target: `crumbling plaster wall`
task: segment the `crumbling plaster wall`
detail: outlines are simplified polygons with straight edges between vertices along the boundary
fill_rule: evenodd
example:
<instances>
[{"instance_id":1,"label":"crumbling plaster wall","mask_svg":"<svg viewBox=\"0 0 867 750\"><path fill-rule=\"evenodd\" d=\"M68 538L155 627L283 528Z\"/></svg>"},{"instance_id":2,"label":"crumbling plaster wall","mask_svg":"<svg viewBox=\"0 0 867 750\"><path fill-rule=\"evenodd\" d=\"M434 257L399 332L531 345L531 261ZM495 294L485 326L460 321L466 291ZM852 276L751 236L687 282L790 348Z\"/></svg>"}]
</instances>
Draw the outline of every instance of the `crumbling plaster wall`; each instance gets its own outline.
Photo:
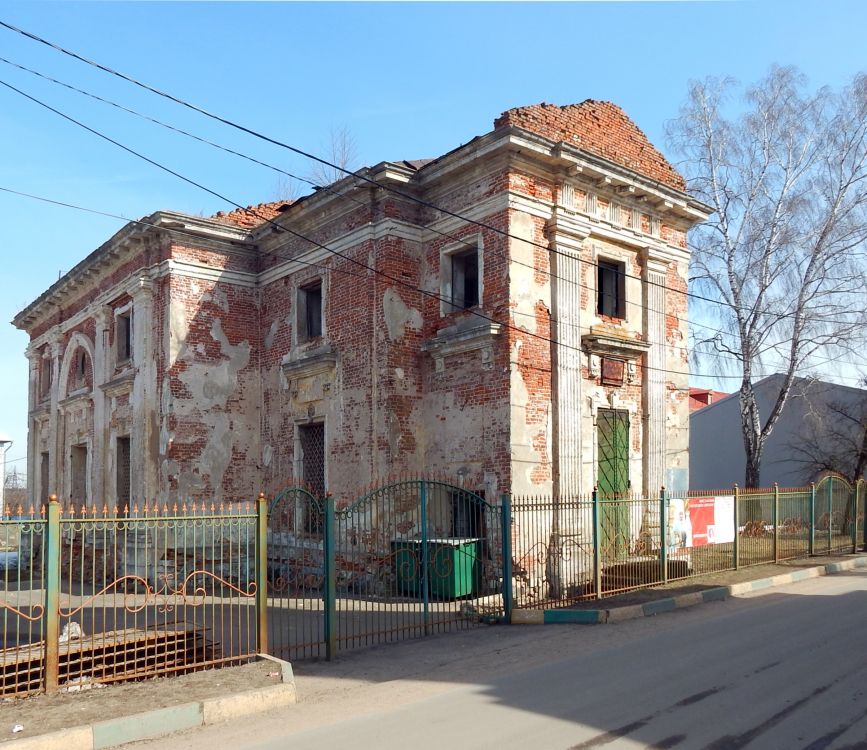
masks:
<instances>
[{"instance_id":1,"label":"crumbling plaster wall","mask_svg":"<svg viewBox=\"0 0 867 750\"><path fill-rule=\"evenodd\" d=\"M114 484L110 481L114 446L111 425L115 409L107 388L113 377L111 329L113 324L111 310L116 300L124 299L136 279L151 276L151 271L164 256L165 248L159 238L145 241L133 237L113 255L120 259L100 273L93 273L72 287L62 306L56 306L52 314L43 316L28 328L31 340L27 355L31 359L29 472L40 479L30 487L30 502L40 502L49 494L57 494L60 499L69 503L71 488L71 450L74 445L87 448L86 495L73 501L101 505L113 503ZM151 390L143 382L153 378L150 368L146 366L133 373L141 393ZM87 351L84 381L75 376L77 351ZM40 371L43 367L51 370L51 387L45 392L40 386ZM140 444L140 476L146 473L145 458L151 457ZM42 456L45 452L49 455L47 483L42 478ZM145 326L149 316L142 315ZM139 289L147 295L149 288Z\"/></svg>"},{"instance_id":2,"label":"crumbling plaster wall","mask_svg":"<svg viewBox=\"0 0 867 750\"><path fill-rule=\"evenodd\" d=\"M667 487L679 491L689 488L689 415L688 392L689 388L688 313L687 281L688 277L688 261L684 259L670 263L666 279L666 319L665 326L666 348L665 361L666 375L666 412L665 416ZM680 231L673 239L678 247L685 247L686 232Z\"/></svg>"},{"instance_id":3,"label":"crumbling plaster wall","mask_svg":"<svg viewBox=\"0 0 867 750\"><path fill-rule=\"evenodd\" d=\"M507 180L511 194L510 234L512 323L519 331L512 331L511 424L515 493L548 493L557 485L551 472L556 472L557 440L580 441L580 485L586 493L596 484L598 455L596 414L601 407L628 411L630 417L629 464L631 485L636 491L644 488L645 459L649 451L659 451L669 476L686 465L686 416L684 396L687 378L685 297L675 292L686 289L686 231L682 223L624 196L604 194L604 186L571 181L567 192L537 168L517 160ZM552 270L550 253L545 251L553 237L547 229L556 208L587 228L588 236L580 243L579 290L575 297L580 300L580 335L600 326L625 339L644 344L647 337L645 248L655 245L668 261L666 282L672 288L663 296L666 350L661 366L672 373L665 372L665 445L650 443L646 429L647 355L630 355L624 385L614 387L601 384L600 360L582 345L580 436L551 429L558 407L552 372L556 370L556 346L531 335L552 336L552 284L571 284L565 274ZM596 309L597 264L600 259L624 264L626 270L624 319L599 316ZM562 342L569 338L563 329L555 337Z\"/></svg>"},{"instance_id":4,"label":"crumbling plaster wall","mask_svg":"<svg viewBox=\"0 0 867 750\"><path fill-rule=\"evenodd\" d=\"M431 189L425 199L454 212L471 216L484 226L442 218L429 223L424 252L422 287L435 293L422 300L424 326L421 337L427 351L422 357L422 384L424 400L419 440L423 442L424 470L437 473L472 490L481 491L493 502L513 482L510 442L510 338L508 328L491 324L509 315L509 241L503 234L508 231L509 222L505 199L508 174L503 164L496 162L476 166ZM443 291L442 281L451 273L446 254L462 248L476 247L480 257L481 297L479 306L473 310L455 310L437 298Z\"/></svg>"},{"instance_id":5,"label":"crumbling plaster wall","mask_svg":"<svg viewBox=\"0 0 867 750\"><path fill-rule=\"evenodd\" d=\"M216 502L254 499L261 484L258 468L261 451L259 423L260 392L257 354L259 313L257 292L253 286L173 274L169 278L167 314L163 323L163 348L166 360L161 379L159 449L162 460L162 493L167 500L206 499Z\"/></svg>"}]
</instances>

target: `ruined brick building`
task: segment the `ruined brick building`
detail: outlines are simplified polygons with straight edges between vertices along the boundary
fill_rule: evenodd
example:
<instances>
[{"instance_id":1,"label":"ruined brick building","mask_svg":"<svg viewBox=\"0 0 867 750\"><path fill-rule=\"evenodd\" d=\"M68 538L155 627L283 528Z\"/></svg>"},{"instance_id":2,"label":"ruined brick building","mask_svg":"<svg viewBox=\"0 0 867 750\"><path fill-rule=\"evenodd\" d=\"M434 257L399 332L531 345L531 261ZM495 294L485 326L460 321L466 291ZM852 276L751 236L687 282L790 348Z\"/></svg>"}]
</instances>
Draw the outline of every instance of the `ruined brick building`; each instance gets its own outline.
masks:
<instances>
[{"instance_id":1,"label":"ruined brick building","mask_svg":"<svg viewBox=\"0 0 867 750\"><path fill-rule=\"evenodd\" d=\"M564 107L543 104L509 110L498 118L492 131L430 162L384 162L361 172L379 185L351 176L293 203L267 204L202 218L163 210L125 226L15 317L14 324L29 333L29 471L34 499L55 491L62 499L124 505L129 499L170 501L180 498L247 499L300 479L343 498L400 473L444 474L485 493L584 493L594 488L647 490L685 485L688 462L686 232L709 211L686 194L683 179L615 104L587 101Z\"/></svg>"}]
</instances>

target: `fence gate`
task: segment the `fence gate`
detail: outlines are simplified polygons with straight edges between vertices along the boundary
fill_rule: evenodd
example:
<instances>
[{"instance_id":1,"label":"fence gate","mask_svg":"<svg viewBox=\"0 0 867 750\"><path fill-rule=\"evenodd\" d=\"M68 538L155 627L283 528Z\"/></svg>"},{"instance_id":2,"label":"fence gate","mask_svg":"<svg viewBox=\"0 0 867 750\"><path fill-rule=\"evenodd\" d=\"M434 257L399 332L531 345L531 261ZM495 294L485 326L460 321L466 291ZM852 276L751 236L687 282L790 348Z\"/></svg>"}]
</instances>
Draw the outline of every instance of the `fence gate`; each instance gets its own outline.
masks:
<instances>
[{"instance_id":1,"label":"fence gate","mask_svg":"<svg viewBox=\"0 0 867 750\"><path fill-rule=\"evenodd\" d=\"M320 500L298 487L279 493L272 502L269 524L268 574L270 587L269 638L273 654L290 659L330 656L341 650L472 627L482 622L505 617L503 586L510 576L503 576L503 543L504 517L508 518L508 506L494 505L479 495L440 481L409 480L382 487L337 510L331 496Z\"/></svg>"}]
</instances>

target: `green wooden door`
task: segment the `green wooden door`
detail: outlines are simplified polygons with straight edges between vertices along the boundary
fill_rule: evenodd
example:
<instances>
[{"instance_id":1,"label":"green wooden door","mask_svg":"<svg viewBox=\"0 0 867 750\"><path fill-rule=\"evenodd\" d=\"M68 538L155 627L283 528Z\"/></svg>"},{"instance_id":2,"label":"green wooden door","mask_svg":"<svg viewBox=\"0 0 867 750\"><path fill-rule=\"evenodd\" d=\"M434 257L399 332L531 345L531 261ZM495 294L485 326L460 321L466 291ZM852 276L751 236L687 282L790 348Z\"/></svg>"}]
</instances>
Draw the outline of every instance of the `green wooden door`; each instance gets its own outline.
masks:
<instances>
[{"instance_id":1,"label":"green wooden door","mask_svg":"<svg viewBox=\"0 0 867 750\"><path fill-rule=\"evenodd\" d=\"M627 554L629 535L628 522L627 495L629 488L629 415L626 411L602 409L597 414L598 457L597 486L600 503L600 536L603 558L610 560L620 558Z\"/></svg>"}]
</instances>

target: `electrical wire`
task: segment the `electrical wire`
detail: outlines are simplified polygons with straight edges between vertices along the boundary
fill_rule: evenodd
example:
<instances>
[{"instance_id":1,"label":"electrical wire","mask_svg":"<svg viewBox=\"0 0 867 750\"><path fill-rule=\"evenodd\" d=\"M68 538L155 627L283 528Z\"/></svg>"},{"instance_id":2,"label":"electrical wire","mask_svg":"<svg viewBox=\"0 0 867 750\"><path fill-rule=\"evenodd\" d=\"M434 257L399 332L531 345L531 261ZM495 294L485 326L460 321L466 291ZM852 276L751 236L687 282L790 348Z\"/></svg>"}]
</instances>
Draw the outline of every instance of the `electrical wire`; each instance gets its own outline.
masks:
<instances>
[{"instance_id":1,"label":"electrical wire","mask_svg":"<svg viewBox=\"0 0 867 750\"><path fill-rule=\"evenodd\" d=\"M316 155L218 115L168 92L161 90L108 66L99 63L69 49L0 19L0 26L111 75L239 131L339 171L423 206L496 233L508 238L518 240L552 253L572 257L553 248L513 235L505 230L454 212L367 176L361 170L353 171ZM632 274L624 274L629 278L633 278L687 297L742 312L752 312L748 307L738 307L729 302L674 288L662 283L643 279ZM586 261L588 265L597 266L593 261ZM794 313L782 317L793 317Z\"/></svg>"},{"instance_id":2,"label":"electrical wire","mask_svg":"<svg viewBox=\"0 0 867 750\"><path fill-rule=\"evenodd\" d=\"M436 294L412 285L329 247L303 234L278 224L271 219L260 214L201 184L119 142L4 81L0 80L1 85L59 116L155 167L236 207L254 214L280 231L288 233L323 250L369 271L405 288L441 302L451 304L451 301ZM477 310L470 309L466 312L498 325L515 330L527 336L542 340L553 345L577 351L584 351L579 347L575 347L493 318ZM692 373L696 377L742 380L742 376L718 374ZM658 371L673 375L690 375L689 372L659 368L644 364L643 369ZM297 259L279 255L271 250L270 254L291 262ZM92 211L104 215L104 212ZM60 204L72 207L71 204Z\"/></svg>"},{"instance_id":3,"label":"electrical wire","mask_svg":"<svg viewBox=\"0 0 867 750\"><path fill-rule=\"evenodd\" d=\"M354 177L416 203L477 226L557 255L570 256L548 246L513 235L507 231L449 210L369 177L360 170L353 171L333 162L271 137L214 113L170 93L163 91L110 67L97 62L53 42L0 19L0 26L109 74L223 124L257 138ZM729 302L670 287L666 284L642 278L633 274L624 273L624 277L635 279L651 286L656 286L690 298L728 308L738 312L755 313L748 307L739 307ZM698 323L693 324L724 335L735 335L721 329L713 329ZM584 260L585 265L598 268L596 261ZM776 317L780 319L794 317L795 313L788 313ZM851 324L852 321L836 321L828 320L827 323Z\"/></svg>"},{"instance_id":4,"label":"electrical wire","mask_svg":"<svg viewBox=\"0 0 867 750\"><path fill-rule=\"evenodd\" d=\"M321 185L312 180L297 175L244 153L222 145L123 105L0 56L0 62L82 95L100 102L184 136L296 180L306 183L317 189L351 201L362 207L367 207L367 203L346 192L342 192L334 187L335 183L328 185ZM690 321L667 311L661 311L646 307L641 302L625 299L625 304L644 310L670 316L683 323L689 323L704 330L737 338L733 332ZM536 272L541 272L553 279L579 287L595 293L596 289L581 281L562 277L552 272L510 257L510 262L527 268ZM427 225L427 230L454 242L465 242L467 239ZM599 267L596 263L582 258L581 262L591 267Z\"/></svg>"}]
</instances>

